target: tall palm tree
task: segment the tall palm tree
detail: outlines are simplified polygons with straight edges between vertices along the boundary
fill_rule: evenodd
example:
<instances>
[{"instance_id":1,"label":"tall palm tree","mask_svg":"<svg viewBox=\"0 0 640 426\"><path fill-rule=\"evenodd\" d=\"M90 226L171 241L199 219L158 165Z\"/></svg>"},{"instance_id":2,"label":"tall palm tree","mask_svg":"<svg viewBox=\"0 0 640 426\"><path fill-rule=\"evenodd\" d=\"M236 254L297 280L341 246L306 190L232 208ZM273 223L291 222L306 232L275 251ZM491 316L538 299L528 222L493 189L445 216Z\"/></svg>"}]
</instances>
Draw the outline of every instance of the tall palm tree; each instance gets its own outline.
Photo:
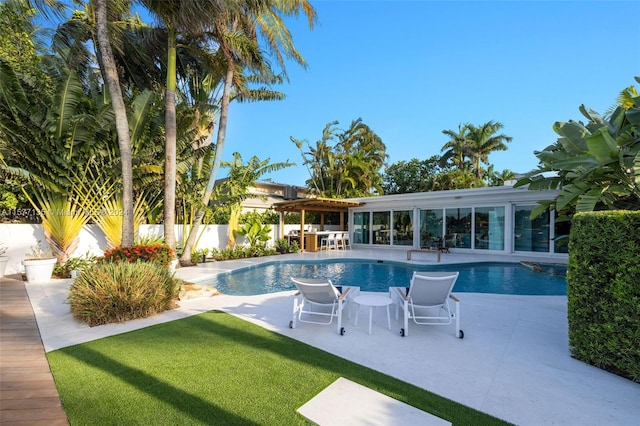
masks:
<instances>
[{"instance_id":1,"label":"tall palm tree","mask_svg":"<svg viewBox=\"0 0 640 426\"><path fill-rule=\"evenodd\" d=\"M133 246L134 240L133 178L131 144L127 114L123 98L118 74L113 53L111 46L107 23L107 0L95 0L96 34L98 49L100 54L103 77L108 87L115 118L120 154L122 177L122 202L123 212L121 245L126 246Z\"/></svg>"},{"instance_id":2,"label":"tall palm tree","mask_svg":"<svg viewBox=\"0 0 640 426\"><path fill-rule=\"evenodd\" d=\"M512 138L503 134L496 134L504 127L502 123L494 121L490 121L478 127L472 125L468 126L467 145L468 153L474 173L477 178L481 178L484 171L481 166L481 163L489 164L488 155L495 151L503 151L508 149L506 143L512 142Z\"/></svg>"},{"instance_id":3,"label":"tall palm tree","mask_svg":"<svg viewBox=\"0 0 640 426\"><path fill-rule=\"evenodd\" d=\"M441 150L443 153L441 157L441 166L444 166L450 162L459 169L464 170L468 168L467 158L469 151L469 135L472 125L468 124L459 124L457 132L453 130L444 130L441 132L450 138L443 146Z\"/></svg>"},{"instance_id":4,"label":"tall palm tree","mask_svg":"<svg viewBox=\"0 0 640 426\"><path fill-rule=\"evenodd\" d=\"M283 21L283 16L297 16L301 10L306 16L311 29L317 18L315 10L307 0L266 0L262 2L248 2L238 9L228 8L216 15L212 34L223 55L226 68L220 105L220 114L217 132L215 156L208 183L202 198L202 205L197 213L180 260L184 263L190 263L190 252L193 245L207 205L212 195L224 148L232 86L242 90L241 69L246 68L262 77L264 81L272 76L272 71L260 49L259 34L265 40L266 50L274 56L286 77L285 57L293 60L305 68L306 62L294 46L292 38Z\"/></svg>"}]
</instances>

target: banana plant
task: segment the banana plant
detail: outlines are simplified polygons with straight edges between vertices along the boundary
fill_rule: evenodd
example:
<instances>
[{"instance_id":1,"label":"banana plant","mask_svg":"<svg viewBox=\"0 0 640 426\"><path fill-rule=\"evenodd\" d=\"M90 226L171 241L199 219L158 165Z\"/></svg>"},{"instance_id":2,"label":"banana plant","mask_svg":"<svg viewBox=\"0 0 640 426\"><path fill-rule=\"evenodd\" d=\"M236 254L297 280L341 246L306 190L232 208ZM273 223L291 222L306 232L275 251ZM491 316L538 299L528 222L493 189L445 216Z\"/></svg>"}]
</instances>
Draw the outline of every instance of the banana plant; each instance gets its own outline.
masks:
<instances>
[{"instance_id":1,"label":"banana plant","mask_svg":"<svg viewBox=\"0 0 640 426\"><path fill-rule=\"evenodd\" d=\"M528 185L531 190L559 189L559 193L555 199L538 203L531 216L537 216L549 208L568 215L573 211L580 212L611 209L625 209L636 210L640 209L640 98L634 86L630 86L622 91L618 101L618 105L611 114L604 117L582 105L579 112L589 120L586 124L579 121L555 122L554 131L560 136L555 143L535 153L540 161L538 168L525 176L516 183L516 187Z\"/></svg>"},{"instance_id":2,"label":"banana plant","mask_svg":"<svg viewBox=\"0 0 640 426\"><path fill-rule=\"evenodd\" d=\"M268 225L262 223L258 217L248 219L244 226L239 229L238 234L246 238L250 248L254 249L270 240L272 228Z\"/></svg>"}]
</instances>

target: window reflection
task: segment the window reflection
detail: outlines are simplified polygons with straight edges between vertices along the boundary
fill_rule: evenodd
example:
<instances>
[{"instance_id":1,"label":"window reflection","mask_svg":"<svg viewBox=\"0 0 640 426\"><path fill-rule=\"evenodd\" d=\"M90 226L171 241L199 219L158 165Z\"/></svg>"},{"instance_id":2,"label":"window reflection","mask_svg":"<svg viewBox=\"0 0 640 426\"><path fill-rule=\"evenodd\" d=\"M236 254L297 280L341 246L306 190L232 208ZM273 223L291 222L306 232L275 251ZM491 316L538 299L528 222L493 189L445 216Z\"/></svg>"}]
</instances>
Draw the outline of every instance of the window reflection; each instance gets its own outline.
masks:
<instances>
[{"instance_id":1,"label":"window reflection","mask_svg":"<svg viewBox=\"0 0 640 426\"><path fill-rule=\"evenodd\" d=\"M353 216L353 244L369 244L369 224L370 212L355 212Z\"/></svg>"},{"instance_id":2,"label":"window reflection","mask_svg":"<svg viewBox=\"0 0 640 426\"><path fill-rule=\"evenodd\" d=\"M384 212L373 212L373 229L372 227L374 237L373 244L389 245L391 241L391 237L390 220L391 216L389 210Z\"/></svg>"},{"instance_id":3,"label":"window reflection","mask_svg":"<svg viewBox=\"0 0 640 426\"><path fill-rule=\"evenodd\" d=\"M479 207L475 209L475 248L483 250L504 250L504 219L505 211L504 207Z\"/></svg>"},{"instance_id":4,"label":"window reflection","mask_svg":"<svg viewBox=\"0 0 640 426\"><path fill-rule=\"evenodd\" d=\"M444 246L448 247L467 248L471 248L471 208L448 208L446 211Z\"/></svg>"},{"instance_id":5,"label":"window reflection","mask_svg":"<svg viewBox=\"0 0 640 426\"><path fill-rule=\"evenodd\" d=\"M548 210L533 220L530 218L532 210L536 206L531 205L527 206L515 206L514 229L514 249L517 251L542 252L549 252L549 233L550 227L549 222L550 216Z\"/></svg>"},{"instance_id":6,"label":"window reflection","mask_svg":"<svg viewBox=\"0 0 640 426\"><path fill-rule=\"evenodd\" d=\"M393 228L392 241L393 245L406 245L410 246L413 245L413 234L412 211L408 210L403 211L393 211Z\"/></svg>"},{"instance_id":7,"label":"window reflection","mask_svg":"<svg viewBox=\"0 0 640 426\"><path fill-rule=\"evenodd\" d=\"M443 213L443 209L432 210L428 209L420 211L420 246L424 248L436 247L442 245L442 235Z\"/></svg>"}]
</instances>

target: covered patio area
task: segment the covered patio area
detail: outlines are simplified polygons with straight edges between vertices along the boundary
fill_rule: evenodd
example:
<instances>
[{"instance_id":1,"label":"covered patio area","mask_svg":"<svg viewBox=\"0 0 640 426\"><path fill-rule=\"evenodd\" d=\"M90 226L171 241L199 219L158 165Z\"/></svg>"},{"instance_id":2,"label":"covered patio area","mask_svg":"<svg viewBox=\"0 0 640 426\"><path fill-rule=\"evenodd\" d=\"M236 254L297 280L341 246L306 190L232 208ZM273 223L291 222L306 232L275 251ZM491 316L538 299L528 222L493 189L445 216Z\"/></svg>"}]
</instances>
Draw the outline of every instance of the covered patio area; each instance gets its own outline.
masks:
<instances>
[{"instance_id":1,"label":"covered patio area","mask_svg":"<svg viewBox=\"0 0 640 426\"><path fill-rule=\"evenodd\" d=\"M339 231L348 231L345 224L348 223L348 212L350 208L364 206L364 202L348 200L323 198L304 198L280 202L273 205L274 210L279 212L280 220L280 233L279 238L284 238L284 218L287 213L300 213L300 227L298 231L298 235L300 239L300 246L302 251L314 252L317 251L320 245L318 240L329 233L325 228L325 213L339 213ZM312 228L308 229L305 225L305 212L320 213L320 229Z\"/></svg>"}]
</instances>

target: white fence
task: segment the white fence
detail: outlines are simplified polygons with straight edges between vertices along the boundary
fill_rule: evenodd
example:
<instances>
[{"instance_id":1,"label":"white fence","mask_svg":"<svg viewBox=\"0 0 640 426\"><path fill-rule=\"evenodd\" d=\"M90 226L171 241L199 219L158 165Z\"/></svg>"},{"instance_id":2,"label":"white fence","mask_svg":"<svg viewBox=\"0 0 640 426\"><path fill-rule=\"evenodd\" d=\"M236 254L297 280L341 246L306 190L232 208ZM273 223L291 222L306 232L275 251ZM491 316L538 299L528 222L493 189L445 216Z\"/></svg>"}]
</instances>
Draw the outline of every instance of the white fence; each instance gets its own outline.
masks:
<instances>
[{"instance_id":1,"label":"white fence","mask_svg":"<svg viewBox=\"0 0 640 426\"><path fill-rule=\"evenodd\" d=\"M26 258L32 247L40 241L44 247L47 247L42 226L38 224L8 224L0 223L0 243L8 248L6 254L9 258L5 273L6 275L24 271L21 261ZM80 241L77 249L71 256L81 256L87 253L100 257L106 247L106 240L101 230L95 225L86 225L80 233ZM228 225L209 225L200 228L201 232L195 249L214 248L221 249L226 247ZM163 236L163 225L142 225L139 231L139 236L147 236L152 235ZM180 242L184 234L189 232L182 225L175 226L176 241ZM271 244L279 234L279 225L271 225ZM284 234L286 235L290 230L299 229L299 225L285 225ZM243 244L245 240L241 237L237 240L237 244Z\"/></svg>"}]
</instances>

